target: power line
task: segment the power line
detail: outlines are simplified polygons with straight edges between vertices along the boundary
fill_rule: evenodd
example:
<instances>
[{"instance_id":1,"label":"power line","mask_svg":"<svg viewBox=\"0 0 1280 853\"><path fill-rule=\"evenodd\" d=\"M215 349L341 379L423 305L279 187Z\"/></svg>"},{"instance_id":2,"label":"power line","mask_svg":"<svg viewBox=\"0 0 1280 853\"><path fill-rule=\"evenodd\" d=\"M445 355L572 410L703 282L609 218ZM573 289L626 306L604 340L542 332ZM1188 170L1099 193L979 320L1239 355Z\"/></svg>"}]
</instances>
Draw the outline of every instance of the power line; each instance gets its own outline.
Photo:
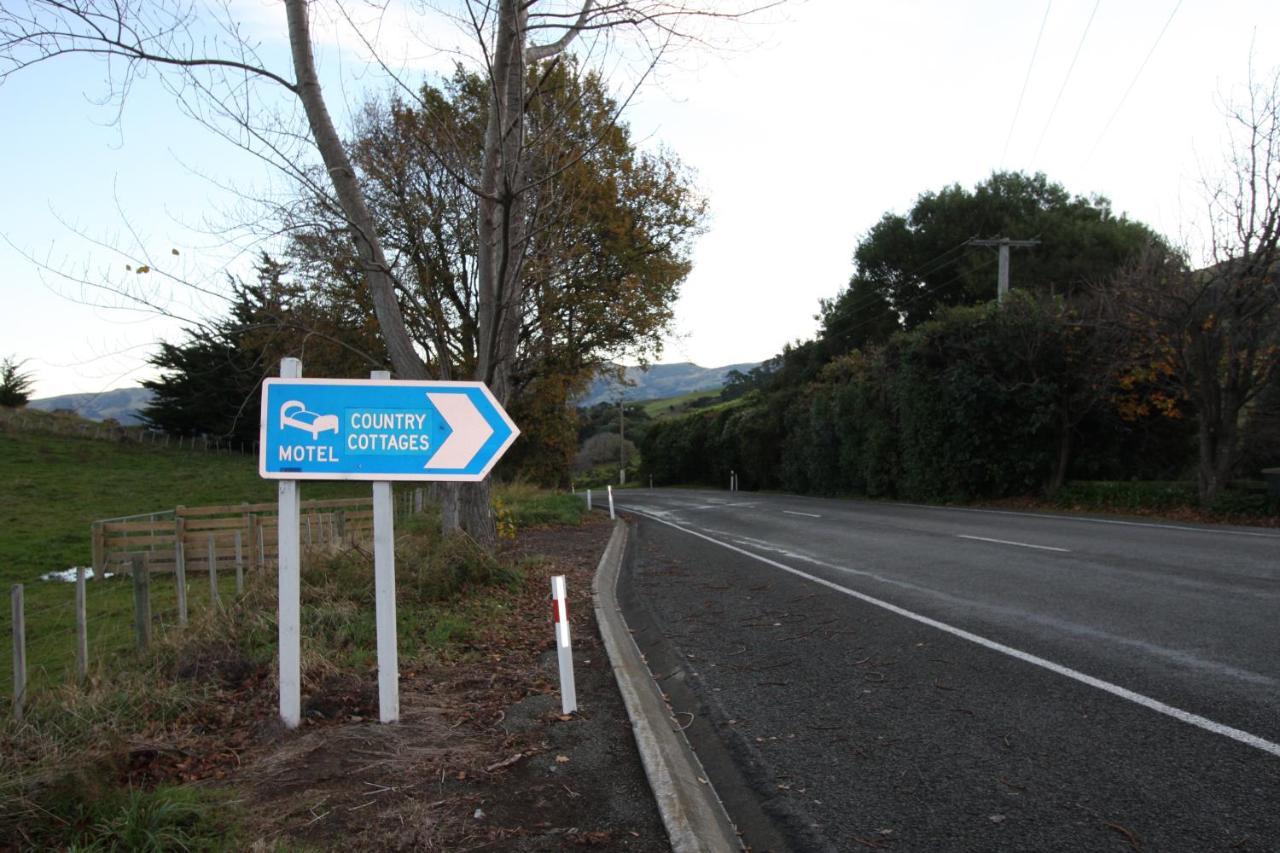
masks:
<instances>
[{"instance_id":1,"label":"power line","mask_svg":"<svg viewBox=\"0 0 1280 853\"><path fill-rule=\"evenodd\" d=\"M1002 169L1025 96L1036 60L1041 42L1053 3L1053 0L1048 1L1026 72L1017 103L1010 125L999 163Z\"/></svg>"},{"instance_id":2,"label":"power line","mask_svg":"<svg viewBox=\"0 0 1280 853\"><path fill-rule=\"evenodd\" d=\"M1059 105L1073 72L1100 4L1102 0L1095 0L1095 4L1083 31L1068 69L1036 146L1030 160L1034 162L1050 127Z\"/></svg>"},{"instance_id":3,"label":"power line","mask_svg":"<svg viewBox=\"0 0 1280 853\"><path fill-rule=\"evenodd\" d=\"M1115 109L1108 119L1086 158L1087 164L1097 150L1110 127L1122 109L1144 70L1171 24L1184 0L1177 0L1165 23L1124 92Z\"/></svg>"},{"instance_id":4,"label":"power line","mask_svg":"<svg viewBox=\"0 0 1280 853\"><path fill-rule=\"evenodd\" d=\"M968 246L971 238L967 238L921 264L906 272L901 274L900 278L904 280L931 274L939 271L959 259L953 259L942 263L938 262L955 252ZM876 299L883 298L883 294L878 291L874 293L867 294L858 302L851 303L849 307L852 312L856 314L863 309L873 305ZM856 324L853 328L857 328Z\"/></svg>"}]
</instances>

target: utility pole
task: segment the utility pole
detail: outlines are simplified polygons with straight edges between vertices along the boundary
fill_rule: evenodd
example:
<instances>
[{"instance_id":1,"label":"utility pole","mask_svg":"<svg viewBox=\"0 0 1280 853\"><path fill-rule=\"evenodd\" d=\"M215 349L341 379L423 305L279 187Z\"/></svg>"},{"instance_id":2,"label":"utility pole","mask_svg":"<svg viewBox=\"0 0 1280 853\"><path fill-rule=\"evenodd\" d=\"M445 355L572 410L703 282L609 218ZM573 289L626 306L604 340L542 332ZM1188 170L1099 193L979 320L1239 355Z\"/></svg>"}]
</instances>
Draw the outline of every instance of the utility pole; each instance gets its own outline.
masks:
<instances>
[{"instance_id":1,"label":"utility pole","mask_svg":"<svg viewBox=\"0 0 1280 853\"><path fill-rule=\"evenodd\" d=\"M1002 304L1009 289L1010 275L1010 247L1027 248L1037 246L1041 242L1037 239L1027 240L1013 240L1006 238L994 238L992 239L972 239L968 240L968 245L987 247L997 247L999 252L998 261L997 295L998 303Z\"/></svg>"},{"instance_id":2,"label":"utility pole","mask_svg":"<svg viewBox=\"0 0 1280 853\"><path fill-rule=\"evenodd\" d=\"M623 397L620 397L619 402L620 426L620 430L619 434L620 438L619 446L620 462L620 485L625 485L626 481L625 425L625 402Z\"/></svg>"}]
</instances>

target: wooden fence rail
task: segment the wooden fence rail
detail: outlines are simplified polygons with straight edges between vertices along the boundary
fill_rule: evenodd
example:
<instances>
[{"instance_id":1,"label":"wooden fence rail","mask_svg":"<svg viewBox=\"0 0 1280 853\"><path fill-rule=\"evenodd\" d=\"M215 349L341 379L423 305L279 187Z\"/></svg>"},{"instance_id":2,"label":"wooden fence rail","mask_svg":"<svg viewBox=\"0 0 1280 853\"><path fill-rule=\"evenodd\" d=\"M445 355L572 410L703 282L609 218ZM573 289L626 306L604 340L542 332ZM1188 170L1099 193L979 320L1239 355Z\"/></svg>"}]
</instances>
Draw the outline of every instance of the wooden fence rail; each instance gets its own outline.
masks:
<instances>
[{"instance_id":1,"label":"wooden fence rail","mask_svg":"<svg viewBox=\"0 0 1280 853\"><path fill-rule=\"evenodd\" d=\"M103 520L92 523L91 531L94 577L102 577L104 573L131 574L136 564L149 573L174 574L182 587L188 570L202 570L214 577L221 568L241 574L273 566L276 560L276 503L245 503L203 507L182 507L151 520ZM305 547L321 547L370 539L373 513L371 498L309 500L302 504L300 538Z\"/></svg>"}]
</instances>

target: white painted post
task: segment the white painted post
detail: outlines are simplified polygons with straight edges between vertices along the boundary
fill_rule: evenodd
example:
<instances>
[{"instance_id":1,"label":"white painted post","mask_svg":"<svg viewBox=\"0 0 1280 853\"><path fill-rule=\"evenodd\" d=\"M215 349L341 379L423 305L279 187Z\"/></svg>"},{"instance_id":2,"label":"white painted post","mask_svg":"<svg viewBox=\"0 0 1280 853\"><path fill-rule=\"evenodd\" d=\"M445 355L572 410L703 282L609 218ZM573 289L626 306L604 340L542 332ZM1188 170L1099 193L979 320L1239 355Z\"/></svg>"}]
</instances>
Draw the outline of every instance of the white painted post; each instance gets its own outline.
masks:
<instances>
[{"instance_id":1,"label":"white painted post","mask_svg":"<svg viewBox=\"0 0 1280 853\"><path fill-rule=\"evenodd\" d=\"M607 485L607 489L609 512L611 521L615 519L614 503L611 485Z\"/></svg>"},{"instance_id":2,"label":"white painted post","mask_svg":"<svg viewBox=\"0 0 1280 853\"><path fill-rule=\"evenodd\" d=\"M553 620L557 650L563 714L570 714L577 710L576 691L573 668L570 627L567 609L567 595L564 575L558 575L551 578L551 583L553 606Z\"/></svg>"},{"instance_id":3,"label":"white painted post","mask_svg":"<svg viewBox=\"0 0 1280 853\"><path fill-rule=\"evenodd\" d=\"M282 721L290 729L297 727L301 721L300 698L300 525L299 483L295 480L280 480L278 486L278 622L279 646L279 708ZM300 378L302 374L302 362L295 358L284 358L281 362L281 378Z\"/></svg>"},{"instance_id":4,"label":"white painted post","mask_svg":"<svg viewBox=\"0 0 1280 853\"><path fill-rule=\"evenodd\" d=\"M591 489L586 489L586 507L588 512L592 511L592 494Z\"/></svg>"},{"instance_id":5,"label":"white painted post","mask_svg":"<svg viewBox=\"0 0 1280 853\"><path fill-rule=\"evenodd\" d=\"M242 544L242 532L239 530L235 530L235 560L236 582L236 594L240 596L243 592L244 578L244 566Z\"/></svg>"},{"instance_id":6,"label":"white painted post","mask_svg":"<svg viewBox=\"0 0 1280 853\"><path fill-rule=\"evenodd\" d=\"M86 575L84 566L77 566L76 571L75 607L76 627L76 670L78 683L83 683L87 676L88 656L87 645Z\"/></svg>"},{"instance_id":7,"label":"white painted post","mask_svg":"<svg viewBox=\"0 0 1280 853\"><path fill-rule=\"evenodd\" d=\"M372 483L374 532L375 607L379 697L379 716L382 723L396 722L399 718L398 666L398 653L396 623L394 531L394 505L392 484L386 480ZM388 371L371 371L371 380L390 380L391 376ZM415 490L413 500L421 501L421 490Z\"/></svg>"},{"instance_id":8,"label":"white painted post","mask_svg":"<svg viewBox=\"0 0 1280 853\"><path fill-rule=\"evenodd\" d=\"M18 721L22 721L25 702L25 694L27 682L23 584L14 584L11 589L12 638L13 660L13 718Z\"/></svg>"}]
</instances>

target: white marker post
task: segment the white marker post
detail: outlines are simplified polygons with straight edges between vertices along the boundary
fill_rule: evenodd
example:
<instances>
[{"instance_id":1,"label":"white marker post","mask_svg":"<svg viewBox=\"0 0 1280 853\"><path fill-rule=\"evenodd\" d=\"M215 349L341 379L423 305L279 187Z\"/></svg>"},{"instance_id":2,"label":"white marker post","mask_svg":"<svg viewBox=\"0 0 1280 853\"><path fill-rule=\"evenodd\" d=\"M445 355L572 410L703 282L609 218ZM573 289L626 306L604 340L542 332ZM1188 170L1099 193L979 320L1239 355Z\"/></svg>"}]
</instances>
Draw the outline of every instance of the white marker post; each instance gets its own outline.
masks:
<instances>
[{"instance_id":1,"label":"white marker post","mask_svg":"<svg viewBox=\"0 0 1280 853\"><path fill-rule=\"evenodd\" d=\"M588 512L592 511L592 494L591 489L586 489L586 508Z\"/></svg>"},{"instance_id":2,"label":"white marker post","mask_svg":"<svg viewBox=\"0 0 1280 853\"><path fill-rule=\"evenodd\" d=\"M611 484L607 488L609 511L610 519L614 521L615 517L614 503Z\"/></svg>"},{"instance_id":3,"label":"white marker post","mask_svg":"<svg viewBox=\"0 0 1280 853\"><path fill-rule=\"evenodd\" d=\"M280 716L287 728L296 728L301 720L300 681L300 510L298 481L281 479L278 486L278 609ZM300 378L302 374L302 362L295 358L284 358L281 362L281 378Z\"/></svg>"},{"instance_id":4,"label":"white marker post","mask_svg":"<svg viewBox=\"0 0 1280 853\"><path fill-rule=\"evenodd\" d=\"M551 577L553 616L557 649L562 703L562 713L567 715L577 710L576 691L573 669L570 628L567 610L567 597L565 579L563 575Z\"/></svg>"},{"instance_id":5,"label":"white marker post","mask_svg":"<svg viewBox=\"0 0 1280 853\"><path fill-rule=\"evenodd\" d=\"M391 481L375 481L372 485L374 539L375 601L379 699L379 716L382 723L396 722L399 718L398 666L398 653L396 623L394 531L394 505ZM369 378L387 382L391 377L389 371L372 371ZM415 490L415 500L420 500L421 490Z\"/></svg>"}]
</instances>

